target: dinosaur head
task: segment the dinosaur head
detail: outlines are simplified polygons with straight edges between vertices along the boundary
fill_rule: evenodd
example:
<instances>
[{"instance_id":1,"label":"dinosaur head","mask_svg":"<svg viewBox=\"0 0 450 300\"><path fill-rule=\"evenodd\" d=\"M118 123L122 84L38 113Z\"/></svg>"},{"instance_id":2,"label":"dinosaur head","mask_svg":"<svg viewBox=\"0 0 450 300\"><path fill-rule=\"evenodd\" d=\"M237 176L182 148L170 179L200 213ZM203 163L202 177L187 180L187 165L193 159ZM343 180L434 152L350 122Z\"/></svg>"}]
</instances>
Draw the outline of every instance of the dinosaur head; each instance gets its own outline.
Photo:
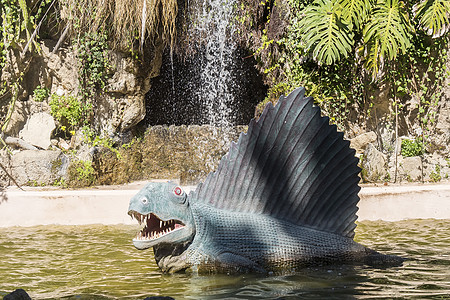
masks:
<instances>
[{"instance_id":1,"label":"dinosaur head","mask_svg":"<svg viewBox=\"0 0 450 300\"><path fill-rule=\"evenodd\" d=\"M149 183L130 200L128 213L131 217L136 219L140 224L144 223L144 227L133 240L134 246L138 249L144 249L158 245L165 244L170 244L174 245L187 242L193 239L195 232L195 227L187 196L183 189L172 182L158 183Z\"/></svg>"}]
</instances>

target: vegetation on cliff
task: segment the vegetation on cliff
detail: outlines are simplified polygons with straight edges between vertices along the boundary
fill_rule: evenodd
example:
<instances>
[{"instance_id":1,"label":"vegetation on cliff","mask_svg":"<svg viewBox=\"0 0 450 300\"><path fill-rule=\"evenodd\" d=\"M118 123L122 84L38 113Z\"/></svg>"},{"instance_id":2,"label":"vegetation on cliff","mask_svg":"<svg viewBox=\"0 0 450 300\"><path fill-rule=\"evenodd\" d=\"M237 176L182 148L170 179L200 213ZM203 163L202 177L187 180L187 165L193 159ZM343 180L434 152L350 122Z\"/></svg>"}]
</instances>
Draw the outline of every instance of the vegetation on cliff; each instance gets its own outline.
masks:
<instances>
[{"instance_id":1,"label":"vegetation on cliff","mask_svg":"<svg viewBox=\"0 0 450 300\"><path fill-rule=\"evenodd\" d=\"M442 144L434 143L432 137L443 97L443 84L450 73L447 69L450 21L450 0L444 0L354 0L238 0L234 5L237 34L242 44L258 62L258 67L269 89L266 100L257 107L259 113L268 101L275 102L281 94L287 94L297 86L304 86L331 119L352 138L366 131L377 131L379 149L385 154L400 153L405 157L423 156L436 150L442 150ZM108 149L109 159L97 157L97 162L75 161L71 170L73 177L86 184L99 183L98 178L112 172L108 167L115 164L125 167L127 163L122 158L128 155L104 131L103 124L99 124L99 114L105 113L104 119L114 119L107 111L111 106L121 111L113 131L127 131L138 123L136 118L124 125L118 125L137 101L141 101L148 88L138 87L132 96L127 95L128 83L112 87L108 80L114 79L117 62L124 57L132 61L123 65L135 75L136 65L146 70L133 78L134 86L148 86L149 78L157 76L162 61L152 60L165 49L189 52L182 45L189 40L184 29L186 24L193 20L185 13L196 11L187 9L189 5L199 5L199 1L155 0L0 0L0 79L0 123L2 148L6 146L4 134L18 101L27 101L32 94L33 101L48 105L50 113L57 122L56 136L68 141L80 135L84 136L86 146ZM42 55L42 42L45 38L53 40L51 52L56 54L61 47L69 48L74 52L77 86L64 94L48 85L24 82L33 60ZM119 51L123 56L113 61L110 50ZM396 133L394 138L383 138L383 130ZM142 104L134 110L137 115L142 114ZM109 91L108 102L100 105ZM142 150L129 146L137 154ZM411 137L399 141L401 135ZM440 173L433 164L433 173ZM123 171L131 177L133 172Z\"/></svg>"},{"instance_id":2,"label":"vegetation on cliff","mask_svg":"<svg viewBox=\"0 0 450 300\"><path fill-rule=\"evenodd\" d=\"M274 101L282 94L286 94L298 86L306 86L308 91L333 119L336 123L343 123L351 115L350 106L356 106L362 120L370 113L374 102L372 90L387 85L394 106L401 106L406 98L419 97L420 115L419 119L425 127L434 121L436 102L441 97L440 89L447 74L445 66L447 58L450 1L428 0L406 2L395 0L372 1L366 0L351 1L345 0L334 1L330 0L303 1L295 0L280 1L264 1L259 4L254 1L245 1L241 8L242 31L246 32L270 87L267 101ZM250 7L259 7L263 12L255 15L259 20L246 13ZM248 27L254 23L259 23L261 27Z\"/></svg>"}]
</instances>

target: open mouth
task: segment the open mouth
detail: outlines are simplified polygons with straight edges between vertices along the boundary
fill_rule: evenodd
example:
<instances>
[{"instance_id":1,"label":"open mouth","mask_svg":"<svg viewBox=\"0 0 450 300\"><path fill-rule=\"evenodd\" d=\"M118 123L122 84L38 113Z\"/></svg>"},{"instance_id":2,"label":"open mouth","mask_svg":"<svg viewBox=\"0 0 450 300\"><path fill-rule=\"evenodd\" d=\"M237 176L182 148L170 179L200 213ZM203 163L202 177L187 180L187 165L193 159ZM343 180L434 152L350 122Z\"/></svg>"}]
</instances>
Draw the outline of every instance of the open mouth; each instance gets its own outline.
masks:
<instances>
[{"instance_id":1,"label":"open mouth","mask_svg":"<svg viewBox=\"0 0 450 300\"><path fill-rule=\"evenodd\" d=\"M181 221L173 219L166 221L159 219L155 214L151 213L144 215L134 211L130 211L129 214L132 218L134 218L138 221L140 225L143 223L145 224L144 228L139 232L135 238L135 240L147 240L149 241L158 239L173 232L181 229L185 227L185 226Z\"/></svg>"}]
</instances>

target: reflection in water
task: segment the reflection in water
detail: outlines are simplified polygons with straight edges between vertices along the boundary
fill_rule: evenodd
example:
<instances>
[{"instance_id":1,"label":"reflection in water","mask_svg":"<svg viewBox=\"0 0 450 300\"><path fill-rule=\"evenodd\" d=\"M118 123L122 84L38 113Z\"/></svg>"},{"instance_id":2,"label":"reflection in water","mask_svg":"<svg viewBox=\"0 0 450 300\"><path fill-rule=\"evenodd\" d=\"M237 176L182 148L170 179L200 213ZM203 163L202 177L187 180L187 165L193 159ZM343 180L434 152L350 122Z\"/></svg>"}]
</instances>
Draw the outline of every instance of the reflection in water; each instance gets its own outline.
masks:
<instances>
[{"instance_id":1,"label":"reflection in water","mask_svg":"<svg viewBox=\"0 0 450 300\"><path fill-rule=\"evenodd\" d=\"M409 258L402 267L379 269L363 266L334 266L304 269L301 273L267 276L247 274L237 276L217 275L199 276L183 274L162 275L154 262L152 251L139 251L132 246L131 239L137 230L138 226L42 226L27 228L13 227L0 229L0 296L19 288L24 288L34 299L63 298L87 299L92 298L144 298L148 296L165 295L180 299L326 299L355 299L395 297L404 298L439 298L450 299L450 220L413 220L393 223L383 222L361 222L357 229L357 241L383 253L400 255Z\"/></svg>"}]
</instances>

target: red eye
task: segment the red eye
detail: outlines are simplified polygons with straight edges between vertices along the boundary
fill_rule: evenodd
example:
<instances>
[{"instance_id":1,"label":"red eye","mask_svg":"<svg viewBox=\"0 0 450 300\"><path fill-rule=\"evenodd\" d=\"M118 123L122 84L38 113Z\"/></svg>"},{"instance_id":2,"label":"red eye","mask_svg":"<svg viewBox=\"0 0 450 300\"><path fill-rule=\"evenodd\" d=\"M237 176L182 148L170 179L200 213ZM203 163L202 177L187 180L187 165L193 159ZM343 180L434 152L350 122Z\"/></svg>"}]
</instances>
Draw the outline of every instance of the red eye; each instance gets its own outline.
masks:
<instances>
[{"instance_id":1,"label":"red eye","mask_svg":"<svg viewBox=\"0 0 450 300\"><path fill-rule=\"evenodd\" d=\"M183 194L183 190L179 187L175 187L173 191L176 196L181 196Z\"/></svg>"}]
</instances>

